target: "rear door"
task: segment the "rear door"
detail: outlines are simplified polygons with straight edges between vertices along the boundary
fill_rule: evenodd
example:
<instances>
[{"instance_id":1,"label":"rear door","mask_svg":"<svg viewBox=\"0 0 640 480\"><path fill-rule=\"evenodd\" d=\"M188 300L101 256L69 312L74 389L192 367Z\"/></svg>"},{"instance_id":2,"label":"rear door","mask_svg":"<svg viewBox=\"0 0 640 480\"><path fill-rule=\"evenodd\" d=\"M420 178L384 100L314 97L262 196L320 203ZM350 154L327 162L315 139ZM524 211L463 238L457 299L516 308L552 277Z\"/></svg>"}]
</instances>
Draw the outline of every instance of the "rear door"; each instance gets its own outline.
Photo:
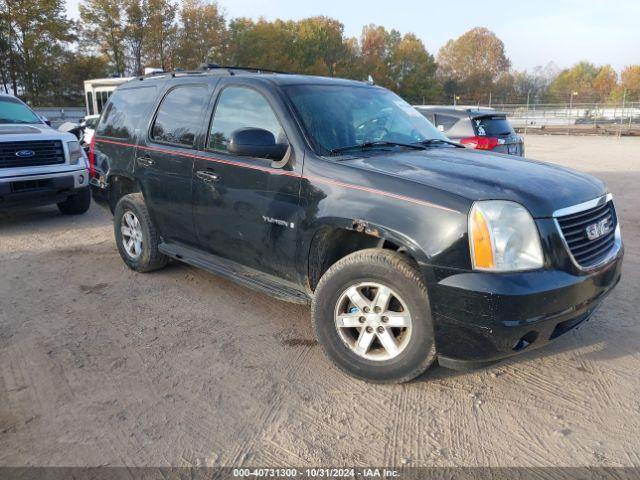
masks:
<instances>
[{"instance_id":1,"label":"rear door","mask_svg":"<svg viewBox=\"0 0 640 480\"><path fill-rule=\"evenodd\" d=\"M136 158L136 173L142 185L146 203L153 220L161 235L165 240L191 244L196 244L192 206L192 174L198 146L206 129L205 113L211 93L210 87L205 83L186 82L170 87L162 99L151 122L144 140L138 147Z\"/></svg>"},{"instance_id":2,"label":"rear door","mask_svg":"<svg viewBox=\"0 0 640 480\"><path fill-rule=\"evenodd\" d=\"M285 128L286 111L274 90L257 83L244 84L232 78L222 78L220 82L203 156L195 160L194 187L194 214L197 233L202 248L216 255L232 260L249 267L290 280L296 280L295 256L300 217L299 192L302 160L296 161L294 148L290 148L290 158L286 165L279 165L271 160L234 155L226 149L231 134L238 129L252 127L271 131L278 143L289 143Z\"/></svg>"},{"instance_id":3,"label":"rear door","mask_svg":"<svg viewBox=\"0 0 640 480\"><path fill-rule=\"evenodd\" d=\"M496 152L522 156L524 155L524 150L522 138L516 133L507 119L505 115L486 115L474 117L471 120L476 135L480 137L490 137L497 138L500 143L492 150Z\"/></svg>"},{"instance_id":4,"label":"rear door","mask_svg":"<svg viewBox=\"0 0 640 480\"><path fill-rule=\"evenodd\" d=\"M105 179L113 175L131 176L140 126L146 123L141 119L146 118L150 115L157 93L157 87L152 84L132 87L121 87L113 93L97 125L95 134L94 167L97 177Z\"/></svg>"}]
</instances>

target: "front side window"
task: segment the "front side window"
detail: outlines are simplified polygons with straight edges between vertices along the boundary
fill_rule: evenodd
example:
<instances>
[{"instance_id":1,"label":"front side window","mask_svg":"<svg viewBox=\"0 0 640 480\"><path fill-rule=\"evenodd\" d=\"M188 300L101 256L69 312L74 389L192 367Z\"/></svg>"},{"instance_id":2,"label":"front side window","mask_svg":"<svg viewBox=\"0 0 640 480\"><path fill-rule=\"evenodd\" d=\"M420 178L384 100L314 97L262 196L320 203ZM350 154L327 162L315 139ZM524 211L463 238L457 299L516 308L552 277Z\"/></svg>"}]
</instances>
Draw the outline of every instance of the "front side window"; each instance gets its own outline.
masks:
<instances>
[{"instance_id":1,"label":"front side window","mask_svg":"<svg viewBox=\"0 0 640 480\"><path fill-rule=\"evenodd\" d=\"M166 95L161 103L151 130L151 136L153 140L166 143L177 144L192 147L196 137L202 126L202 120L201 116L203 107L207 100L207 90L205 86L199 85L188 85L175 88Z\"/></svg>"},{"instance_id":2,"label":"front side window","mask_svg":"<svg viewBox=\"0 0 640 480\"><path fill-rule=\"evenodd\" d=\"M30 109L23 103L17 99L10 97L0 97L0 124L33 124L42 123L41 119Z\"/></svg>"},{"instance_id":3,"label":"front side window","mask_svg":"<svg viewBox=\"0 0 640 480\"><path fill-rule=\"evenodd\" d=\"M388 90L377 87L332 85L296 85L296 86L283 87L294 106L317 153L324 155L338 149L374 142L416 143L431 139L446 139L443 135L418 111L398 96Z\"/></svg>"},{"instance_id":4,"label":"front side window","mask_svg":"<svg viewBox=\"0 0 640 480\"><path fill-rule=\"evenodd\" d=\"M125 139L132 139L136 128L141 120L147 112L156 95L156 87L137 87L133 88L119 89L114 92L102 115L96 131L96 135ZM96 99L100 98L99 93L96 93Z\"/></svg>"},{"instance_id":5,"label":"front side window","mask_svg":"<svg viewBox=\"0 0 640 480\"><path fill-rule=\"evenodd\" d=\"M259 128L271 132L274 136L276 143L282 143L286 142L283 130L274 112L265 97L255 90L247 87L227 87L222 92L217 104L211 126L208 145L211 150L226 151L231 136L236 130L244 128Z\"/></svg>"}]
</instances>

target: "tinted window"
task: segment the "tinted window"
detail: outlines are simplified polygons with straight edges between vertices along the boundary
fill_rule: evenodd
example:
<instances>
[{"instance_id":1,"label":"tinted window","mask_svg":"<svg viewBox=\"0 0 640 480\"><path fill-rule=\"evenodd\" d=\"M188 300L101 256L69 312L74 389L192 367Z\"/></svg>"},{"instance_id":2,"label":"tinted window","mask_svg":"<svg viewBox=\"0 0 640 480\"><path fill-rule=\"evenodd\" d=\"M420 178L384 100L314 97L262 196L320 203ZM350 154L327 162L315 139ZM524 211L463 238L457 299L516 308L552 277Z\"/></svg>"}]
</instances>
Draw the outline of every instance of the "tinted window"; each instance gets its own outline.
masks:
<instances>
[{"instance_id":1,"label":"tinted window","mask_svg":"<svg viewBox=\"0 0 640 480\"><path fill-rule=\"evenodd\" d=\"M458 118L449 115L435 114L435 123L436 127L442 126L444 131L449 130L458 120Z\"/></svg>"},{"instance_id":2,"label":"tinted window","mask_svg":"<svg viewBox=\"0 0 640 480\"><path fill-rule=\"evenodd\" d=\"M227 150L227 145L231 135L236 130L249 127L265 129L273 133L277 143L286 143L286 138L274 112L263 95L252 89L244 87L228 87L222 91L216 107L209 136L209 148L220 150Z\"/></svg>"},{"instance_id":3,"label":"tinted window","mask_svg":"<svg viewBox=\"0 0 640 480\"><path fill-rule=\"evenodd\" d=\"M147 112L150 105L155 98L156 87L138 87L140 88L119 89L114 92L102 116L96 131L96 135L127 139L131 139L141 119Z\"/></svg>"},{"instance_id":4,"label":"tinted window","mask_svg":"<svg viewBox=\"0 0 640 480\"><path fill-rule=\"evenodd\" d=\"M151 132L152 138L157 141L190 146L194 145L195 138L202 126L202 120L201 115L203 106L207 100L207 90L205 86L189 85L175 88L166 95L159 108Z\"/></svg>"},{"instance_id":5,"label":"tinted window","mask_svg":"<svg viewBox=\"0 0 640 480\"><path fill-rule=\"evenodd\" d=\"M472 119L473 126L475 131L478 136L496 136L513 134L514 132L510 124L504 116L494 116L492 117L481 117Z\"/></svg>"}]
</instances>

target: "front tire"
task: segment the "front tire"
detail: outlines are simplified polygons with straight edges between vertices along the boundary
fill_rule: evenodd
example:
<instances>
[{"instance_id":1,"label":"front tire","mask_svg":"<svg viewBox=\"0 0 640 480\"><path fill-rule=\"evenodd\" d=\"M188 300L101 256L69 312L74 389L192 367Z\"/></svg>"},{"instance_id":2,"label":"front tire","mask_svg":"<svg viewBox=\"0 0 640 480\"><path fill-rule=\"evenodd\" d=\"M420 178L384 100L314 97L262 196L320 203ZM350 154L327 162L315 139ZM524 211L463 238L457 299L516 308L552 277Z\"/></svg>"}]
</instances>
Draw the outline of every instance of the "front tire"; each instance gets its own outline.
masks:
<instances>
[{"instance_id":1,"label":"front tire","mask_svg":"<svg viewBox=\"0 0 640 480\"><path fill-rule=\"evenodd\" d=\"M123 260L131 269L143 273L149 272L163 268L168 262L168 257L158 251L158 246L161 240L151 220L141 192L123 196L117 203L114 214L114 231L117 247Z\"/></svg>"},{"instance_id":2,"label":"front tire","mask_svg":"<svg viewBox=\"0 0 640 480\"><path fill-rule=\"evenodd\" d=\"M317 339L327 355L339 368L355 377L374 383L403 383L415 378L426 370L434 360L436 355L433 327L426 286L414 264L404 255L393 251L377 249L368 249L353 253L336 262L323 276L318 284L312 304L312 320Z\"/></svg>"},{"instance_id":3,"label":"front tire","mask_svg":"<svg viewBox=\"0 0 640 480\"><path fill-rule=\"evenodd\" d=\"M91 201L91 193L89 188L83 188L76 193L70 196L64 201L57 204L58 207L61 213L65 215L77 215L86 213L90 207Z\"/></svg>"}]
</instances>

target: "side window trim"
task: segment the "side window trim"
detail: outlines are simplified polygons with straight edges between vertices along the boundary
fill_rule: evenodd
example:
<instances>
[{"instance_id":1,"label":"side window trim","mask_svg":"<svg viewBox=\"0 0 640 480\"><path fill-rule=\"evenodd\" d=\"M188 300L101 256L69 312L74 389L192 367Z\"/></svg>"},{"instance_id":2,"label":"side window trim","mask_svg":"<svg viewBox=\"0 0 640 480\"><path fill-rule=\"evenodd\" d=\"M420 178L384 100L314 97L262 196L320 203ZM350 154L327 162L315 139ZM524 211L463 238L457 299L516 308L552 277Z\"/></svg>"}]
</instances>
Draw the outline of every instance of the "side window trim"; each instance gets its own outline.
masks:
<instances>
[{"instance_id":1,"label":"side window trim","mask_svg":"<svg viewBox=\"0 0 640 480\"><path fill-rule=\"evenodd\" d=\"M246 88L254 91L261 95L269 106L272 112L287 140L290 144L289 138L285 129L282 121L277 111L268 97L259 89L252 85L245 83L234 83L230 82L225 84L221 82L214 94L215 99L209 119L203 150L210 153L216 153L238 157L238 156L226 151L217 150L210 147L209 142L210 142L211 130L218 106L223 93L226 89L233 88Z\"/></svg>"},{"instance_id":2,"label":"side window trim","mask_svg":"<svg viewBox=\"0 0 640 480\"><path fill-rule=\"evenodd\" d=\"M162 145L164 145L191 150L198 150L198 136L196 135L193 145L187 145L179 143L170 142L154 139L152 135L152 131L154 126L160 109L164 101L171 92L180 88L191 87L196 87L203 88L208 92L208 85L205 83L182 83L170 87L162 96L156 106L152 118L147 130L147 142ZM204 102L201 107L201 111L208 107ZM208 130L207 132L206 131L208 137Z\"/></svg>"}]
</instances>

